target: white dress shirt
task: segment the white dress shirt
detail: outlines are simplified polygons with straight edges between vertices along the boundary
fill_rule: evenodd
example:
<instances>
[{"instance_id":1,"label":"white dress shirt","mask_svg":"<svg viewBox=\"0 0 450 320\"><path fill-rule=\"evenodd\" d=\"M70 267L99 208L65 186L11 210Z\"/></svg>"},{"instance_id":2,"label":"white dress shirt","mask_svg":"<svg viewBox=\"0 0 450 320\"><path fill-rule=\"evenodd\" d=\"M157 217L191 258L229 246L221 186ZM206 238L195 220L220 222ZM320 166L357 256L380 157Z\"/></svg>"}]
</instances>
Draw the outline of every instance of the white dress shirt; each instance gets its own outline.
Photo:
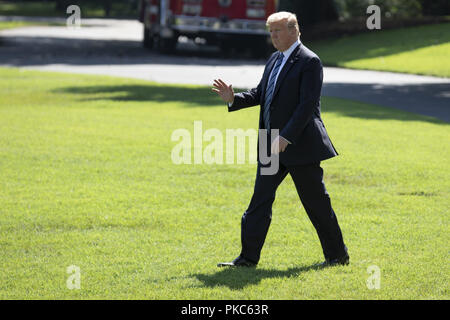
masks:
<instances>
[{"instance_id":1,"label":"white dress shirt","mask_svg":"<svg viewBox=\"0 0 450 320\"><path fill-rule=\"evenodd\" d=\"M285 64L289 58L291 54L298 45L300 45L300 41L298 38L297 41L292 44L288 49L282 52L284 57L283 58L282 62L279 69L278 70L275 80L275 87L278 79L278 77ZM290 145L291 143L291 142L285 138L281 136L279 136L288 142ZM268 78L268 82L272 75L273 70L273 68L272 71Z\"/></svg>"},{"instance_id":2,"label":"white dress shirt","mask_svg":"<svg viewBox=\"0 0 450 320\"><path fill-rule=\"evenodd\" d=\"M284 56L282 62L275 79L275 84L277 83L278 77L280 73L283 68L289 57L296 47L300 44L300 40L298 38L297 41L292 44L288 49L282 52ZM273 71L273 69L270 75L269 74L268 80L270 79Z\"/></svg>"},{"instance_id":3,"label":"white dress shirt","mask_svg":"<svg viewBox=\"0 0 450 320\"><path fill-rule=\"evenodd\" d=\"M278 79L278 77L285 64L289 58L289 57L294 50L299 44L300 46L300 39L296 39L298 40L292 44L288 49L282 52L284 56L281 64L279 69L278 70L275 80L275 86ZM290 144L291 144L291 142L285 138L281 136L280 137L282 138ZM273 70L273 68L268 78L268 82L271 77ZM228 107L231 107L232 103L228 103Z\"/></svg>"}]
</instances>

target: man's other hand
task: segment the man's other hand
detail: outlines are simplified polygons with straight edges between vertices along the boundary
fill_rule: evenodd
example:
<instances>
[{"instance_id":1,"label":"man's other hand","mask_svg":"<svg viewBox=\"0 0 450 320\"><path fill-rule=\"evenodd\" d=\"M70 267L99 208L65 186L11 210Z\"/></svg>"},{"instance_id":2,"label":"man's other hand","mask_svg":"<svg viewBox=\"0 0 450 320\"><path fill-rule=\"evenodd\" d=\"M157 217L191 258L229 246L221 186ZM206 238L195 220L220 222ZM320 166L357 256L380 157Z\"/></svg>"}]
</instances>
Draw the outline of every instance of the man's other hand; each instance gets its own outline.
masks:
<instances>
[{"instance_id":1,"label":"man's other hand","mask_svg":"<svg viewBox=\"0 0 450 320\"><path fill-rule=\"evenodd\" d=\"M277 136L272 143L271 148L271 153L276 155L280 153L280 152L284 152L289 143L286 139L281 136ZM278 145L278 149L277 147Z\"/></svg>"}]
</instances>

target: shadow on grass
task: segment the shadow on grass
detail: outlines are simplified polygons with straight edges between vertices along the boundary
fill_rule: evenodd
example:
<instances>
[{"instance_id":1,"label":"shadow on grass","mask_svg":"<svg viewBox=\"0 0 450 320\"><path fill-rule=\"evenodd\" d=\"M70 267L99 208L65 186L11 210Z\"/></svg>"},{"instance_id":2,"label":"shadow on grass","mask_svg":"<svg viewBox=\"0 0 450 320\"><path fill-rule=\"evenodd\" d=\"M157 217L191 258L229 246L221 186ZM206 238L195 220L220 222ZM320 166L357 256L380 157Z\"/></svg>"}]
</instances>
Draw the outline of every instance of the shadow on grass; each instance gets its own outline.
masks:
<instances>
[{"instance_id":1,"label":"shadow on grass","mask_svg":"<svg viewBox=\"0 0 450 320\"><path fill-rule=\"evenodd\" d=\"M207 87L203 87L170 85L158 85L149 83L148 85L123 85L101 86L84 86L68 87L52 91L58 93L83 95L82 101L108 100L115 101L157 102L179 102L184 104L188 104L196 106L214 106L218 105L223 106L225 105L219 97Z\"/></svg>"},{"instance_id":2,"label":"shadow on grass","mask_svg":"<svg viewBox=\"0 0 450 320\"><path fill-rule=\"evenodd\" d=\"M340 98L335 100L322 99L322 111L339 113L345 116L366 119L377 119L409 121L423 121L438 124L446 124L441 121L450 122L450 111L448 107L448 101L449 83L427 83L400 85L361 84L353 83L325 83L322 92L322 97Z\"/></svg>"},{"instance_id":3,"label":"shadow on grass","mask_svg":"<svg viewBox=\"0 0 450 320\"><path fill-rule=\"evenodd\" d=\"M267 269L226 267L222 268L217 272L213 274L196 274L192 276L203 282L203 286L212 288L221 286L225 286L234 290L242 289L247 286L259 284L263 279L274 278L286 278L297 277L300 273L312 270L323 270L315 264L314 265L297 267L284 270Z\"/></svg>"},{"instance_id":4,"label":"shadow on grass","mask_svg":"<svg viewBox=\"0 0 450 320\"><path fill-rule=\"evenodd\" d=\"M340 98L330 100L322 99L322 111L337 113L347 117L370 119L412 121L423 121L438 124L446 124L439 120L431 117L437 117L444 121L450 121L450 114L443 94L448 86L443 84L428 84L408 86L385 86L381 88L374 88L374 85L344 84L325 84L323 93L327 96ZM149 102L179 102L181 106L194 107L226 106L221 99L206 86L162 85L150 83L139 85L132 84L116 85L98 85L66 87L54 90L55 93L79 95L81 101L95 101L99 100ZM428 98L426 103L422 103L424 96ZM243 90L235 89L236 93ZM363 103L368 103L376 105L368 105ZM424 117L419 114L430 116Z\"/></svg>"}]
</instances>

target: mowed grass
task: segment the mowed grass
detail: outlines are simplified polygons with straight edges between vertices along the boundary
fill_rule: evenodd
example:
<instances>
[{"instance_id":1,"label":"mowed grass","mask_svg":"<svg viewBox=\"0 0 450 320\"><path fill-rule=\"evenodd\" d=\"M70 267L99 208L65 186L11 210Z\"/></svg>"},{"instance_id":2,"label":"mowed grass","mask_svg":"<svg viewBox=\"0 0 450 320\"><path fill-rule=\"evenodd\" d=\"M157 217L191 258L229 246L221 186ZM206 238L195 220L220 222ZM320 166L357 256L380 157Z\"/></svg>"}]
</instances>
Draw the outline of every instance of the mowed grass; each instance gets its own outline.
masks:
<instances>
[{"instance_id":1,"label":"mowed grass","mask_svg":"<svg viewBox=\"0 0 450 320\"><path fill-rule=\"evenodd\" d=\"M387 71L429 75L444 77L450 77L450 61L449 57L450 47L450 23L442 23L444 24L429 25L391 30L376 30L363 34L309 43L310 47L318 54L326 65L349 68Z\"/></svg>"},{"instance_id":2,"label":"mowed grass","mask_svg":"<svg viewBox=\"0 0 450 320\"><path fill-rule=\"evenodd\" d=\"M34 24L22 21L0 21L0 30L10 29L27 26L34 25L36 24Z\"/></svg>"},{"instance_id":3,"label":"mowed grass","mask_svg":"<svg viewBox=\"0 0 450 320\"><path fill-rule=\"evenodd\" d=\"M235 258L240 249L240 219L250 200L256 171L254 164L175 165L171 159L172 148L178 143L170 140L175 129L185 128L193 134L193 121L202 121L203 131L217 127L224 135L227 128L255 129L258 121L258 107L229 114L219 99L207 87L163 85L142 81L92 76L70 75L2 68L0 72L0 299L449 299L449 233L450 153L448 143L449 125L434 119L386 108L337 99L323 98L323 119L340 156L322 163L325 171L325 181L351 257L351 265L320 269L313 266L323 260L318 238L299 201L292 180L288 177L279 188L273 210L273 218L260 263L256 269L218 269L216 263ZM81 269L81 288L69 290L67 268L74 265ZM367 285L371 265L380 268L380 288L370 290Z\"/></svg>"}]
</instances>

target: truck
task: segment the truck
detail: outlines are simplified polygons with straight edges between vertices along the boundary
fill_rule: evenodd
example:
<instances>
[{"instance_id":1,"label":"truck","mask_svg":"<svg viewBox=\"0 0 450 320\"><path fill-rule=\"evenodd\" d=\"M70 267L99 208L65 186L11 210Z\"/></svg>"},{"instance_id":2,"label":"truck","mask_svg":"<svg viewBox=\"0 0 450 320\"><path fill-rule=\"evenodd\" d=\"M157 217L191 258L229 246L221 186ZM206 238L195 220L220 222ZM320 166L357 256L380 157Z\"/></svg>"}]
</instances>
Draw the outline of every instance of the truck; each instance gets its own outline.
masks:
<instances>
[{"instance_id":1,"label":"truck","mask_svg":"<svg viewBox=\"0 0 450 320\"><path fill-rule=\"evenodd\" d=\"M256 55L263 56L268 54L272 50L269 33L266 26L266 18L276 11L278 6L278 0L140 0L139 8L139 19L143 24L143 45L148 48L154 48L165 53L174 51L178 40L180 36L202 43L218 46L225 51L248 48Z\"/></svg>"}]
</instances>

